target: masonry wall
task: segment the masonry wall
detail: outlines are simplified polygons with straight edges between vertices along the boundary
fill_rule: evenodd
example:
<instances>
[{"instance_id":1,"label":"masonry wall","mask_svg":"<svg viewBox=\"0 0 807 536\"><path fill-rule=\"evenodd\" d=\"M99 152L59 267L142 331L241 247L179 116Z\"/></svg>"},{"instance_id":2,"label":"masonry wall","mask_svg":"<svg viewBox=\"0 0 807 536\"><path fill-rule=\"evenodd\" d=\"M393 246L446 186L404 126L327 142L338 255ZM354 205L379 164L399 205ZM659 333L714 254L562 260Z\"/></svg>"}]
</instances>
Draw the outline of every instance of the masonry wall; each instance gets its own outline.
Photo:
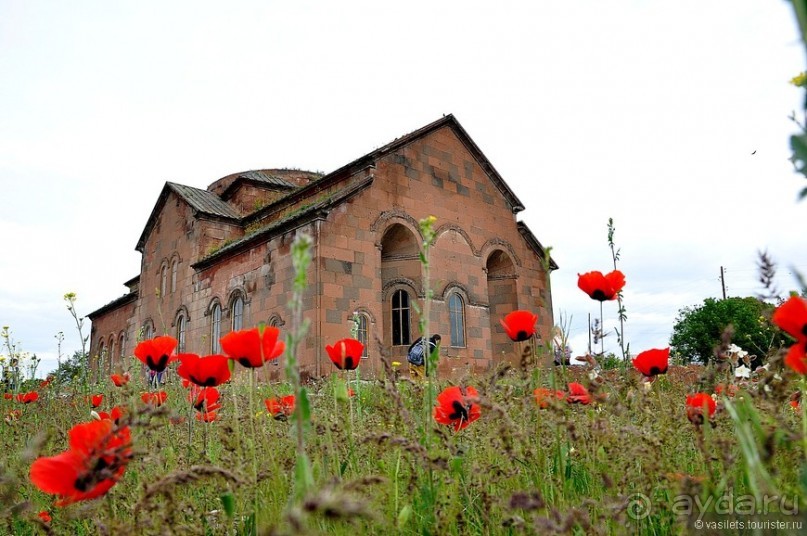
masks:
<instances>
[{"instance_id":1,"label":"masonry wall","mask_svg":"<svg viewBox=\"0 0 807 536\"><path fill-rule=\"evenodd\" d=\"M430 254L430 283L433 295L429 332L442 334L440 375L456 377L486 370L504 360L514 360L516 347L505 336L498 320L513 309L528 309L539 313L539 334L548 341L553 322L549 289L541 260L519 233L515 217L505 198L450 126L445 126L377 159L374 168L363 169L309 198L283 208L274 218L286 217L315 200L322 200L372 176L372 184L298 228L272 236L245 252L227 256L209 267L196 271L190 266L210 253L213 247L243 235L243 230L226 222L196 218L189 206L171 192L144 247L139 299L128 314L124 309L98 319L92 328L102 331L126 324L132 342L145 322L153 322L157 334L175 334L177 313L188 316L185 351L203 354L211 353L212 306L218 302L222 308L221 336L231 331L230 303L239 294L245 301L243 324L245 329L263 322L278 325L284 337L292 323L288 306L294 278L290 248L296 235L306 232L314 239L314 259L308 273L308 287L304 300L304 315L312 325L298 353L305 378L329 375L334 369L323 348L349 335L355 312L368 318L369 357L360 365L363 377L381 374L381 351L405 365L405 345L391 346L390 297L396 288L406 289L422 309L425 297L424 275L416 254L406 247L423 242L417 221L435 215L436 239ZM465 315L465 345L451 346L447 297L455 292L463 299ZM179 263L175 290L159 295L162 264L170 267L175 258ZM262 379L280 379L283 367L279 361L260 370ZM417 317L413 309L410 340L419 337Z\"/></svg>"}]
</instances>

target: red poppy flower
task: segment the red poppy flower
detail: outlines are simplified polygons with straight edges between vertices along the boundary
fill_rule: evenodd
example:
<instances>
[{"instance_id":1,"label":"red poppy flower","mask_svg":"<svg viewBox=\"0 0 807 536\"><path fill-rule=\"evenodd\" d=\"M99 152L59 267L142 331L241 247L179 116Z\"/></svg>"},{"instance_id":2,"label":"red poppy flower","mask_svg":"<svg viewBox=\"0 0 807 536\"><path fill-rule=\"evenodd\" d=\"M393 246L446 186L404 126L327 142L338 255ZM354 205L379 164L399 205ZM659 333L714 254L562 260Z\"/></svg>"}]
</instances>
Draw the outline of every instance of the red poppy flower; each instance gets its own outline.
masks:
<instances>
[{"instance_id":1,"label":"red poppy flower","mask_svg":"<svg viewBox=\"0 0 807 536\"><path fill-rule=\"evenodd\" d=\"M294 395L288 395L278 398L271 398L264 401L267 408L267 412L275 418L279 418L291 416L294 412L296 399Z\"/></svg>"},{"instance_id":2,"label":"red poppy flower","mask_svg":"<svg viewBox=\"0 0 807 536\"><path fill-rule=\"evenodd\" d=\"M140 342L136 347L134 351L135 356L152 370L156 372L160 372L164 371L169 363L177 359L173 352L177 345L177 340L170 336L158 336L158 337Z\"/></svg>"},{"instance_id":3,"label":"red poppy flower","mask_svg":"<svg viewBox=\"0 0 807 536\"><path fill-rule=\"evenodd\" d=\"M625 277L623 273L617 269L605 275L598 271L594 271L583 274L578 274L578 287L589 295L593 299L601 302L605 301L614 300L625 285Z\"/></svg>"},{"instance_id":4,"label":"red poppy flower","mask_svg":"<svg viewBox=\"0 0 807 536\"><path fill-rule=\"evenodd\" d=\"M541 410L549 407L552 402L553 397L558 400L564 400L566 397L566 393L561 390L557 390L553 391L546 388L536 388L533 393L536 402Z\"/></svg>"},{"instance_id":5,"label":"red poppy flower","mask_svg":"<svg viewBox=\"0 0 807 536\"><path fill-rule=\"evenodd\" d=\"M96 408L100 406L103 402L104 395L102 394L97 394L89 397L89 400L92 408Z\"/></svg>"},{"instance_id":6,"label":"red poppy flower","mask_svg":"<svg viewBox=\"0 0 807 536\"><path fill-rule=\"evenodd\" d=\"M694 424L699 425L703 424L704 420L704 409L706 409L709 417L713 416L716 410L716 403L712 397L708 394L701 392L693 395L688 395L686 399L686 411L688 419Z\"/></svg>"},{"instance_id":7,"label":"red poppy flower","mask_svg":"<svg viewBox=\"0 0 807 536\"><path fill-rule=\"evenodd\" d=\"M501 324L505 330L508 336L512 341L517 342L528 340L535 334L538 316L526 310L517 310L506 315L504 319L500 319Z\"/></svg>"},{"instance_id":8,"label":"red poppy flower","mask_svg":"<svg viewBox=\"0 0 807 536\"><path fill-rule=\"evenodd\" d=\"M9 393L8 392L4 393L4 399L8 400L12 400L14 397L13 393Z\"/></svg>"},{"instance_id":9,"label":"red poppy flower","mask_svg":"<svg viewBox=\"0 0 807 536\"><path fill-rule=\"evenodd\" d=\"M112 374L110 377L113 383L117 387L121 387L129 382L130 378L128 372L123 374Z\"/></svg>"},{"instance_id":10,"label":"red poppy flower","mask_svg":"<svg viewBox=\"0 0 807 536\"><path fill-rule=\"evenodd\" d=\"M41 521L47 524L49 524L52 520L51 516L50 515L47 511L43 510L44 511L40 511L37 515Z\"/></svg>"},{"instance_id":11,"label":"red poppy flower","mask_svg":"<svg viewBox=\"0 0 807 536\"><path fill-rule=\"evenodd\" d=\"M178 375L201 387L208 387L217 386L229 380L231 375L228 362L228 357L224 355L209 355L204 357L194 354L181 354L178 356L181 363L177 370Z\"/></svg>"},{"instance_id":12,"label":"red poppy flower","mask_svg":"<svg viewBox=\"0 0 807 536\"><path fill-rule=\"evenodd\" d=\"M215 421L218 417L217 411L211 411L209 412L196 412L195 417L198 421L207 423Z\"/></svg>"},{"instance_id":13,"label":"red poppy flower","mask_svg":"<svg viewBox=\"0 0 807 536\"><path fill-rule=\"evenodd\" d=\"M652 349L641 352L632 361L634 367L646 377L653 377L659 374L665 374L668 369L668 365L670 348L664 349Z\"/></svg>"},{"instance_id":14,"label":"red poppy flower","mask_svg":"<svg viewBox=\"0 0 807 536\"><path fill-rule=\"evenodd\" d=\"M192 389L188 397L194 408L198 411L210 412L218 409L222 406L218 402L220 398L220 392L214 387L206 387L200 389L196 388Z\"/></svg>"},{"instance_id":15,"label":"red poppy flower","mask_svg":"<svg viewBox=\"0 0 807 536\"><path fill-rule=\"evenodd\" d=\"M285 349L285 343L278 340L280 329L270 326L263 328L262 334L258 328L231 332L221 338L220 343L223 352L243 366L249 368L261 367L267 362L281 356Z\"/></svg>"},{"instance_id":16,"label":"red poppy flower","mask_svg":"<svg viewBox=\"0 0 807 536\"><path fill-rule=\"evenodd\" d=\"M568 403L580 403L585 405L590 404L592 400L592 396L586 387L579 383L573 383L568 383L568 395L566 399Z\"/></svg>"},{"instance_id":17,"label":"red poppy flower","mask_svg":"<svg viewBox=\"0 0 807 536\"><path fill-rule=\"evenodd\" d=\"M109 413L102 411L97 413L101 420L110 420L117 424L123 416L125 412L125 410L118 406L114 406ZM143 394L149 394L148 392Z\"/></svg>"},{"instance_id":18,"label":"red poppy flower","mask_svg":"<svg viewBox=\"0 0 807 536\"><path fill-rule=\"evenodd\" d=\"M339 370L355 370L359 365L364 348L364 344L355 339L350 338L346 338L336 342L333 346L326 345L326 350L331 360Z\"/></svg>"},{"instance_id":19,"label":"red poppy flower","mask_svg":"<svg viewBox=\"0 0 807 536\"><path fill-rule=\"evenodd\" d=\"M152 405L156 407L160 406L166 402L168 396L165 391L160 391L158 392L145 392L141 394L141 400L146 404Z\"/></svg>"},{"instance_id":20,"label":"red poppy flower","mask_svg":"<svg viewBox=\"0 0 807 536\"><path fill-rule=\"evenodd\" d=\"M52 457L41 457L32 464L30 471L30 478L33 484L44 492L60 496L55 505L64 506L79 501L92 499L102 496L121 478L131 457L131 435L128 427L117 429L110 420L100 420L74 426L69 432L69 450Z\"/></svg>"},{"instance_id":21,"label":"red poppy flower","mask_svg":"<svg viewBox=\"0 0 807 536\"><path fill-rule=\"evenodd\" d=\"M48 376L46 379L41 382L40 383L40 388L44 389L48 387L53 380L53 376Z\"/></svg>"},{"instance_id":22,"label":"red poppy flower","mask_svg":"<svg viewBox=\"0 0 807 536\"><path fill-rule=\"evenodd\" d=\"M475 388L470 387L451 386L442 391L437 397L437 404L433 411L433 416L435 421L441 424L453 426L456 432L466 427L481 416L481 406L475 401L478 397L478 393Z\"/></svg>"},{"instance_id":23,"label":"red poppy flower","mask_svg":"<svg viewBox=\"0 0 807 536\"><path fill-rule=\"evenodd\" d=\"M39 397L38 392L33 391L26 393L21 393L17 394L17 401L23 403L28 404L36 401Z\"/></svg>"},{"instance_id":24,"label":"red poppy flower","mask_svg":"<svg viewBox=\"0 0 807 536\"><path fill-rule=\"evenodd\" d=\"M807 301L799 296L791 296L788 300L776 309L771 320L783 330L796 339L796 343L790 347L784 361L787 366L799 374L807 375Z\"/></svg>"}]
</instances>

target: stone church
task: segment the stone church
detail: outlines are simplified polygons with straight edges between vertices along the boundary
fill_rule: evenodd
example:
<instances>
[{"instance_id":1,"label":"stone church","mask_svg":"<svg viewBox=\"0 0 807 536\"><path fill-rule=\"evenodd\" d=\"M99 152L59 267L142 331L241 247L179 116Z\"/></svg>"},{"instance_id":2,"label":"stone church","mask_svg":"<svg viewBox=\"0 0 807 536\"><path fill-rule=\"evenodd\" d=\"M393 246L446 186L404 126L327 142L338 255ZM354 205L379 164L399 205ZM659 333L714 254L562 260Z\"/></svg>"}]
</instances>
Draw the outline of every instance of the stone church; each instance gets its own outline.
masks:
<instances>
[{"instance_id":1,"label":"stone church","mask_svg":"<svg viewBox=\"0 0 807 536\"><path fill-rule=\"evenodd\" d=\"M132 365L122 359L131 355L138 341L164 333L178 339L180 351L202 354L220 353L219 339L229 331L254 327L261 322L279 327L282 338L290 324L289 302L293 281L290 247L297 234L308 233L314 242L302 314L311 321L308 334L298 353L304 378L323 377L335 370L324 347L350 335L353 325L366 348L360 368L365 378L381 373L380 351L387 352L406 374L406 349L418 336L418 314L425 298L423 272L419 256L423 238L417 221L434 215L436 238L430 253L430 283L433 294L429 331L442 334L440 377L483 372L500 361L513 359L516 349L498 322L511 310L527 309L539 314L538 332L544 341L550 340L553 321L549 271L557 268L531 230L515 216L526 208L456 119L449 114L325 175L290 169L257 170L227 175L204 189L166 182L135 247L142 255L140 274L125 283L129 292L91 313L91 355L104 371ZM259 372L266 379L280 378L283 367L271 362Z\"/></svg>"}]
</instances>

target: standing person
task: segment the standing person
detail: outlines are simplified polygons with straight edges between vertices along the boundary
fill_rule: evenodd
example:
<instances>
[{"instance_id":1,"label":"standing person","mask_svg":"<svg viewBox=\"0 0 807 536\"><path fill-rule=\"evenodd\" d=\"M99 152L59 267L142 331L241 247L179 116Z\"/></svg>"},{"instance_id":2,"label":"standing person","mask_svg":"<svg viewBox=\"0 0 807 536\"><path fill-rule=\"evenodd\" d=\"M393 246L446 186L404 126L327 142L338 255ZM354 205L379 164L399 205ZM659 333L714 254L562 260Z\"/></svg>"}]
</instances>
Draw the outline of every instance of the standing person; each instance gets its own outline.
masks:
<instances>
[{"instance_id":1,"label":"standing person","mask_svg":"<svg viewBox=\"0 0 807 536\"><path fill-rule=\"evenodd\" d=\"M407 353L407 360L409 363L410 378L424 378L426 374L426 360L424 354L424 338L421 337L409 346ZM441 337L438 333L428 339L429 353L431 353L440 346Z\"/></svg>"}]
</instances>

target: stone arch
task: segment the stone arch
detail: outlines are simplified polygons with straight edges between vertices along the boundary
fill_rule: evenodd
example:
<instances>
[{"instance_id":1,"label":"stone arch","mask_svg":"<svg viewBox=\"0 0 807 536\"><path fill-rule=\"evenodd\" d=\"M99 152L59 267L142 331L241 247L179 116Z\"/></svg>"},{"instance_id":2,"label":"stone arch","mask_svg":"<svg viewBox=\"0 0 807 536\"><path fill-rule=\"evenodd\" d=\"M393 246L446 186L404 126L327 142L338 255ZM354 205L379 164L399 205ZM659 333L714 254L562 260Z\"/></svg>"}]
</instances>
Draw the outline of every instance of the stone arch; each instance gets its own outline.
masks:
<instances>
[{"instance_id":1,"label":"stone arch","mask_svg":"<svg viewBox=\"0 0 807 536\"><path fill-rule=\"evenodd\" d=\"M522 264L521 260L510 243L499 238L492 238L485 242L480 250L480 256L484 259L486 264L490 256L496 249L506 253L509 257L514 266L520 267Z\"/></svg>"},{"instance_id":2,"label":"stone arch","mask_svg":"<svg viewBox=\"0 0 807 536\"><path fill-rule=\"evenodd\" d=\"M514 346L501 325L500 320L508 313L518 309L517 280L516 267L508 249L494 248L489 251L485 259L485 271L487 275L487 289L489 308L491 336L491 349L494 359L505 354L510 359L515 360Z\"/></svg>"},{"instance_id":3,"label":"stone arch","mask_svg":"<svg viewBox=\"0 0 807 536\"><path fill-rule=\"evenodd\" d=\"M480 254L480 250L476 248L467 232L458 225L454 223L445 223L439 227L435 232L435 246L437 243L444 234L450 231L453 231L461 235L467 244L474 256L478 257Z\"/></svg>"}]
</instances>

